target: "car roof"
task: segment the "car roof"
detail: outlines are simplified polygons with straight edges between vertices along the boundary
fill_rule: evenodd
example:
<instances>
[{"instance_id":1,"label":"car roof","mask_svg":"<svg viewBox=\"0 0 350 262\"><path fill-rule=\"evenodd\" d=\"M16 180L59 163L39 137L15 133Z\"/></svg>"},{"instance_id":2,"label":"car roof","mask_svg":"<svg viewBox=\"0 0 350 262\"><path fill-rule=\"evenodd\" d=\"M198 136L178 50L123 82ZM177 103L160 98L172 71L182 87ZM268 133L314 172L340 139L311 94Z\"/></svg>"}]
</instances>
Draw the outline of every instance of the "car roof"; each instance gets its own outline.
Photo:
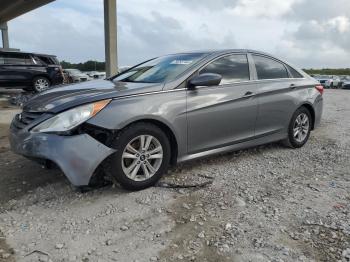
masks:
<instances>
[{"instance_id":1,"label":"car roof","mask_svg":"<svg viewBox=\"0 0 350 262\"><path fill-rule=\"evenodd\" d=\"M40 56L53 57L57 57L56 55L52 55L39 53L29 52L20 51L10 50L0 50L0 53L10 53L25 54L30 54Z\"/></svg>"},{"instance_id":2,"label":"car roof","mask_svg":"<svg viewBox=\"0 0 350 262\"><path fill-rule=\"evenodd\" d=\"M169 54L170 55L192 54L193 54L197 53L206 55L207 57L213 56L211 57L218 56L233 53L248 53L261 55L270 57L283 63L293 68L298 68L298 67L284 60L266 52L250 49L215 49L211 50L200 50L185 52Z\"/></svg>"},{"instance_id":3,"label":"car roof","mask_svg":"<svg viewBox=\"0 0 350 262\"><path fill-rule=\"evenodd\" d=\"M210 55L213 54L217 54L236 53L254 53L271 56L274 57L274 56L268 53L251 49L210 49L208 50L197 50L189 51L174 53L169 54L169 55L184 54L192 54L201 53Z\"/></svg>"}]
</instances>

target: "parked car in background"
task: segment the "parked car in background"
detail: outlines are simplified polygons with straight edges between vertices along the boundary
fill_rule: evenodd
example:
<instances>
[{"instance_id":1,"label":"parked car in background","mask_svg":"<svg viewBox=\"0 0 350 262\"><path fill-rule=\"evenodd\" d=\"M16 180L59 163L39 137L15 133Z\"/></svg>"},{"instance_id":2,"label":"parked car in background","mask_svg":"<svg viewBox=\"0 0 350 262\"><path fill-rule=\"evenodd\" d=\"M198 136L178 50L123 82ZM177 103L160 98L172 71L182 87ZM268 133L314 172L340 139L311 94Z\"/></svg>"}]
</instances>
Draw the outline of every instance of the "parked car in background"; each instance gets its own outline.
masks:
<instances>
[{"instance_id":1,"label":"parked car in background","mask_svg":"<svg viewBox=\"0 0 350 262\"><path fill-rule=\"evenodd\" d=\"M85 73L84 73L78 69L64 69L64 73L66 73L68 78L68 83L75 83L87 81L93 79L90 76Z\"/></svg>"},{"instance_id":2,"label":"parked car in background","mask_svg":"<svg viewBox=\"0 0 350 262\"><path fill-rule=\"evenodd\" d=\"M341 86L341 80L339 76L331 76L331 78L325 81L325 84L324 84L326 88L340 88Z\"/></svg>"},{"instance_id":3,"label":"parked car in background","mask_svg":"<svg viewBox=\"0 0 350 262\"><path fill-rule=\"evenodd\" d=\"M322 86L326 87L326 82L331 79L331 76L327 75L314 75L313 78L317 80Z\"/></svg>"},{"instance_id":4,"label":"parked car in background","mask_svg":"<svg viewBox=\"0 0 350 262\"><path fill-rule=\"evenodd\" d=\"M342 83L342 87L340 88L345 89L350 89L350 76L346 76L341 79Z\"/></svg>"},{"instance_id":5,"label":"parked car in background","mask_svg":"<svg viewBox=\"0 0 350 262\"><path fill-rule=\"evenodd\" d=\"M152 59L131 68L113 77L49 90L31 99L25 104L21 113L16 115L11 125L10 140L12 150L27 157L52 161L58 165L74 186L87 186L96 169L113 177L124 187L131 190L138 190L154 185L168 169L169 165L205 156L246 148L276 141L282 141L286 145L293 148L300 148L307 142L311 132L320 123L323 105L323 88L319 83L304 72L277 58L265 53L251 50L221 50L217 51L191 52L168 55Z\"/></svg>"},{"instance_id":6,"label":"parked car in background","mask_svg":"<svg viewBox=\"0 0 350 262\"><path fill-rule=\"evenodd\" d=\"M16 51L0 51L0 87L11 88L21 88L27 90L32 90L36 92L40 92L48 88L53 85L62 84L63 82L63 76L62 69L58 60L54 55L39 54Z\"/></svg>"},{"instance_id":7,"label":"parked car in background","mask_svg":"<svg viewBox=\"0 0 350 262\"><path fill-rule=\"evenodd\" d=\"M106 78L106 74L105 72L93 71L85 71L87 72L83 72L85 73L89 76L94 79L102 79Z\"/></svg>"}]
</instances>

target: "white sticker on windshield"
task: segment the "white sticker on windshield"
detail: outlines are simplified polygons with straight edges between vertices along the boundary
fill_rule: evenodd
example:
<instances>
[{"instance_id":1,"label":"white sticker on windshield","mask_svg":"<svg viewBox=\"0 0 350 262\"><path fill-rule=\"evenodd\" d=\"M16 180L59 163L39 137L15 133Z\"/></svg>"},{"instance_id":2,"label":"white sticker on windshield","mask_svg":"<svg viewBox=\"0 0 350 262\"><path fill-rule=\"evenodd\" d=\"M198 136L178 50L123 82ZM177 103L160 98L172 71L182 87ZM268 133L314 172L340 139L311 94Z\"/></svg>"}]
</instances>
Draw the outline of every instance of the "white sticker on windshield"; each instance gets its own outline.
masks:
<instances>
[{"instance_id":1,"label":"white sticker on windshield","mask_svg":"<svg viewBox=\"0 0 350 262\"><path fill-rule=\"evenodd\" d=\"M192 60L174 60L169 64L184 65L188 65L192 63L194 61Z\"/></svg>"}]
</instances>

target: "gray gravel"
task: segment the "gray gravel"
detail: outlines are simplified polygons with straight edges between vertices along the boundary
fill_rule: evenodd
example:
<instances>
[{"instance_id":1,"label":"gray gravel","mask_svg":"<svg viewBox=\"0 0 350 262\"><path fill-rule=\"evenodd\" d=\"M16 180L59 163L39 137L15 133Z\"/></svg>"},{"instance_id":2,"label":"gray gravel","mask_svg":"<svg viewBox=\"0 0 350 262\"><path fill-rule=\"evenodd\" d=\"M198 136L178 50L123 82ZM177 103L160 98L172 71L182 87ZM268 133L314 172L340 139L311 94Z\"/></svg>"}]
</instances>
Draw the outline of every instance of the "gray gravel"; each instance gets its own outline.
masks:
<instances>
[{"instance_id":1,"label":"gray gravel","mask_svg":"<svg viewBox=\"0 0 350 262\"><path fill-rule=\"evenodd\" d=\"M62 174L38 169L30 162L7 151L8 145L3 144L0 153L0 182L10 178L13 173L18 179L9 186L0 183L0 192L5 192L0 201L0 241L0 261L82 261L277 261L350 261L350 102L350 92L345 90L326 90L324 116L321 126L313 132L308 143L301 149L293 150L274 144L190 162L171 170L159 186L139 192L127 192L117 187L108 187L81 194L72 189ZM180 188L168 188L167 185L191 185L205 183L206 187Z\"/></svg>"}]
</instances>

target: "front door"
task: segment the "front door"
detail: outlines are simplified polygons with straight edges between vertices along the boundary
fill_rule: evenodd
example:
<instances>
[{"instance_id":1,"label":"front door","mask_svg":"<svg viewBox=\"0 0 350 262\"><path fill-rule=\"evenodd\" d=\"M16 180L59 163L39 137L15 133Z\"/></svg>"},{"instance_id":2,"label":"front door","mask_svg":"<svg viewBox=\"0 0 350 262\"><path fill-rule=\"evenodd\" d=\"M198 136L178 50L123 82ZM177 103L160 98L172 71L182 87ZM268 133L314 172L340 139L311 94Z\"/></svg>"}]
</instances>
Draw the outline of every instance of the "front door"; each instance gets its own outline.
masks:
<instances>
[{"instance_id":1,"label":"front door","mask_svg":"<svg viewBox=\"0 0 350 262\"><path fill-rule=\"evenodd\" d=\"M258 106L256 97L257 87L256 83L250 81L250 72L246 54L230 54L216 59L199 71L199 74L204 73L216 73L222 75L222 80L219 86L201 87L197 87L193 90L187 90L187 110L188 132L188 153L192 154L242 142L253 138Z\"/></svg>"}]
</instances>

